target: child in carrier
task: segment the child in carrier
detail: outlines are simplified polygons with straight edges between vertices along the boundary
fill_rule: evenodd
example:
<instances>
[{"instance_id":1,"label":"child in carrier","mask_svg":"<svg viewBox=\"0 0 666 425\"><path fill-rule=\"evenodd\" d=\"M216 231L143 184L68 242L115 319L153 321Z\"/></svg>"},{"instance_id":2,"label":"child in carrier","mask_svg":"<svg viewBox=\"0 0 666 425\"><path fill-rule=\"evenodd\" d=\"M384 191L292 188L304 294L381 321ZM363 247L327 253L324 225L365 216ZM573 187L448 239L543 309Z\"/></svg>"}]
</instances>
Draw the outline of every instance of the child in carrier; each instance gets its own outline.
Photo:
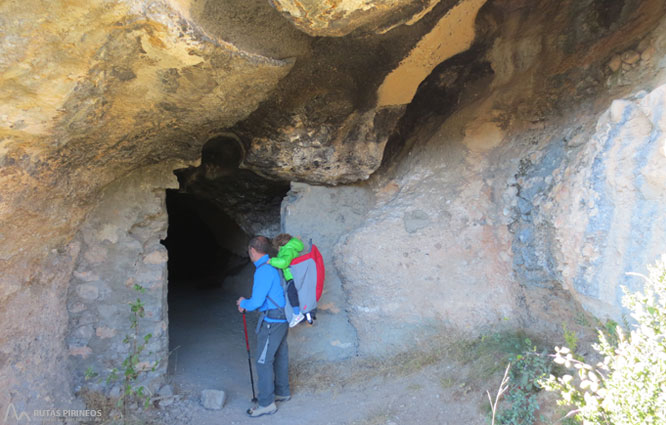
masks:
<instances>
[{"instance_id":1,"label":"child in carrier","mask_svg":"<svg viewBox=\"0 0 666 425\"><path fill-rule=\"evenodd\" d=\"M268 264L274 267L282 270L287 284L287 294L290 303L293 309L294 314L289 324L290 327L294 327L304 319L305 317L300 310L300 304L297 290L294 283L293 276L289 268L289 266L294 258L298 257L300 252L304 249L304 245L299 239L295 238L288 234L283 233L276 236L272 241L274 247L278 252L277 256L269 259Z\"/></svg>"}]
</instances>

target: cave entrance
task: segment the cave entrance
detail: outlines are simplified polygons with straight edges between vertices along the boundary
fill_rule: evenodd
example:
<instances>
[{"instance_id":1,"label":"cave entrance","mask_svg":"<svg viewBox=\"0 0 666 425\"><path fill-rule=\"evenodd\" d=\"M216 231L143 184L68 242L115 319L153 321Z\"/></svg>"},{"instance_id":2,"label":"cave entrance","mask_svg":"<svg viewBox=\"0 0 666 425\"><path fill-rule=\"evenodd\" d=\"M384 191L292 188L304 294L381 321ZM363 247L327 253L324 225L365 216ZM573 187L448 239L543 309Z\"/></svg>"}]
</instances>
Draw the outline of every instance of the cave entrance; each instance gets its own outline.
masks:
<instances>
[{"instance_id":1,"label":"cave entrance","mask_svg":"<svg viewBox=\"0 0 666 425\"><path fill-rule=\"evenodd\" d=\"M249 393L247 354L244 338L242 317L236 309L235 300L240 296L249 296L254 268L247 255L247 243L253 234L263 234L270 237L279 231L281 202L289 188L289 183L270 181L247 170L239 170L240 152L237 142L224 136L207 142L203 149L201 166L175 171L181 186L176 190L168 190L166 199L169 222L167 237L163 242L169 253L168 267L169 357L169 377L180 393L196 396L199 391L206 389L223 389L229 398L246 400ZM250 336L256 319L253 315L247 315Z\"/></svg>"}]
</instances>

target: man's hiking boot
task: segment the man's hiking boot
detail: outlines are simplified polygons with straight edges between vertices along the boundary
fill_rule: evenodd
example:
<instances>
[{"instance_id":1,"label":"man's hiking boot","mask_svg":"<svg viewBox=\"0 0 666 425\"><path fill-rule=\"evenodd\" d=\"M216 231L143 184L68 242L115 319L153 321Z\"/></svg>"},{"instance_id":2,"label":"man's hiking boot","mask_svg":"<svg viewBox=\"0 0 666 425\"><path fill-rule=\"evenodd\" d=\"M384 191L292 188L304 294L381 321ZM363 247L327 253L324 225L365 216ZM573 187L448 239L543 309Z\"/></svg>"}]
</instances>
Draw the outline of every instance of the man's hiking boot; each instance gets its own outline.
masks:
<instances>
[{"instance_id":1,"label":"man's hiking boot","mask_svg":"<svg viewBox=\"0 0 666 425\"><path fill-rule=\"evenodd\" d=\"M259 417L265 415L270 415L276 413L278 409L275 403L271 403L270 405L264 407L258 406L253 407L247 410L247 414L251 417Z\"/></svg>"},{"instance_id":2,"label":"man's hiking boot","mask_svg":"<svg viewBox=\"0 0 666 425\"><path fill-rule=\"evenodd\" d=\"M290 400L291 398L291 396L290 395L284 396L279 395L275 395L275 401L276 403L281 402L285 402Z\"/></svg>"},{"instance_id":3,"label":"man's hiking boot","mask_svg":"<svg viewBox=\"0 0 666 425\"><path fill-rule=\"evenodd\" d=\"M305 316L301 313L299 312L298 314L293 316L289 324L289 326L290 328L295 326L303 320L304 320Z\"/></svg>"}]
</instances>

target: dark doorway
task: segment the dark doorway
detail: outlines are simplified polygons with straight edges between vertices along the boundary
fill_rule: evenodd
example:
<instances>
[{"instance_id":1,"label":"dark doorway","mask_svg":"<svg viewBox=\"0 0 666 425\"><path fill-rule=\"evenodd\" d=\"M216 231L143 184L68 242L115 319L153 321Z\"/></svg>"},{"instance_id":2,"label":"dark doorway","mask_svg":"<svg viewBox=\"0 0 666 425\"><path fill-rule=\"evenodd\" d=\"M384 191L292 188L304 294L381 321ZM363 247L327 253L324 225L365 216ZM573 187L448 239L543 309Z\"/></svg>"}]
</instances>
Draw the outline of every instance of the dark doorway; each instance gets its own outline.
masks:
<instances>
[{"instance_id":1,"label":"dark doorway","mask_svg":"<svg viewBox=\"0 0 666 425\"><path fill-rule=\"evenodd\" d=\"M246 363L241 324L234 303L235 297L246 289L239 285L224 285L230 275L237 274L250 265L242 250L248 238L238 225L210 202L189 194L175 191L167 191L167 209L169 216L168 236L164 243L169 253L168 269L169 273L168 294L170 351L169 372L178 392L186 394L196 398L198 392L204 389L223 389L230 395L243 391L243 387L235 388L233 383L242 377L242 366Z\"/></svg>"},{"instance_id":2,"label":"dark doorway","mask_svg":"<svg viewBox=\"0 0 666 425\"><path fill-rule=\"evenodd\" d=\"M249 236L226 214L209 201L201 199L194 195L168 189L166 202L169 219L168 237L163 241L169 252L168 272L170 289L176 286L191 286L220 287L229 268L233 268L242 263L245 256L245 249Z\"/></svg>"},{"instance_id":3,"label":"dark doorway","mask_svg":"<svg viewBox=\"0 0 666 425\"><path fill-rule=\"evenodd\" d=\"M241 151L235 139L227 137L211 139L203 148L201 166L176 171L180 186L178 190L168 190L166 199L169 222L167 237L163 242L169 252L168 271L168 293L170 357L169 362L170 379L179 393L197 398L201 390L218 389L226 391L229 402L236 400L245 403L251 394L242 316L237 310L235 300L240 296L250 297L254 267L247 256L247 244L252 234L264 234L270 237L279 229L281 202L290 187L288 182L271 181L237 167L241 160ZM247 315L248 328L252 328L255 315Z\"/></svg>"}]
</instances>

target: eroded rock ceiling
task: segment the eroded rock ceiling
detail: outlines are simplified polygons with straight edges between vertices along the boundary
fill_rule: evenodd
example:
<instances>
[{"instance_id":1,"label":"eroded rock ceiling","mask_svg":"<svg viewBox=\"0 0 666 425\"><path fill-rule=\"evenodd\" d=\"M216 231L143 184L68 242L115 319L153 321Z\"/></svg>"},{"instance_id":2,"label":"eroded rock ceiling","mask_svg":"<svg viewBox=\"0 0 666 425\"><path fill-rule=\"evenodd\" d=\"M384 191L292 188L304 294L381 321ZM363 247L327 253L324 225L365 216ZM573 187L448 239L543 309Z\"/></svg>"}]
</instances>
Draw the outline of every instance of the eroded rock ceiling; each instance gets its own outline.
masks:
<instances>
[{"instance_id":1,"label":"eroded rock ceiling","mask_svg":"<svg viewBox=\"0 0 666 425\"><path fill-rule=\"evenodd\" d=\"M0 73L0 159L3 189L0 217L4 223L1 240L31 239L22 228L41 228L32 243L39 246L45 225L56 240L56 234L68 235L86 210L75 206L89 203L99 188L132 169L167 160L197 160L203 143L222 129L232 128L246 148L242 166L270 177L333 184L367 178L379 165L388 136L423 77L448 54L456 53L455 43L436 54L421 48L423 35L438 31L455 2L345 1L323 10L321 2L209 1L138 2L130 1L76 1L49 3L31 1L1 3ZM396 82L392 75L402 60L409 67L420 61L422 70L398 99L385 94ZM457 49L464 50L471 42L473 18L483 1L473 0L462 29L449 22L447 29L469 33ZM55 222L56 211L70 209L70 220ZM4 243L0 257L8 261L15 253ZM321 38L312 35L343 35L347 37ZM386 33L385 24L395 28Z\"/></svg>"},{"instance_id":2,"label":"eroded rock ceiling","mask_svg":"<svg viewBox=\"0 0 666 425\"><path fill-rule=\"evenodd\" d=\"M25 393L44 394L41 388L65 379L57 364L65 349L62 337L68 321L63 299L79 248L70 244L84 219L98 202L104 189L136 170L158 164L167 171L198 163L205 142L229 131L239 140L244 154L240 166L269 177L332 184L364 180L379 166L387 139L409 99L379 103L379 89L386 79L457 2L452 0L423 2L383 1L373 6L367 1L338 2L326 13L319 2L302 3L307 9L298 16L287 2L203 0L189 1L74 0L63 2L28 0L0 2L0 230L0 299L5 303L0 320L9 325L0 330L0 340L13 341L0 356L0 375L9 388L35 384ZM6 359L26 350L38 353L19 364L5 364ZM423 61L433 68L443 58L425 53ZM419 81L413 81L407 92L415 92ZM165 186L173 187L175 178Z\"/></svg>"},{"instance_id":3,"label":"eroded rock ceiling","mask_svg":"<svg viewBox=\"0 0 666 425\"><path fill-rule=\"evenodd\" d=\"M364 181L383 164L401 160L407 185L389 181L385 187L387 199L399 192L396 212L420 199L424 208L405 215L402 225L410 235L429 226L430 219L448 208L448 198L440 197L442 208L431 202L427 176L450 159L444 145L428 144L440 123L428 123L428 114L444 119L463 103L477 115L466 125L450 121L451 141L460 135L470 154L459 161L475 164L464 196L475 200L486 183L483 153L497 147L507 129L533 137L546 120L613 85L623 87L623 75L645 62L646 73L655 66L654 47L641 41L664 14L664 3L656 0L607 2L599 0L542 1L514 0L343 0L339 1L289 0L72 0L59 2L28 0L0 2L0 287L0 341L0 381L40 398L67 385L62 363L68 352L63 342L68 320L64 296L82 246L71 242L91 209L124 223L137 211L125 204L125 213L104 210L100 194L106 189L120 195L131 180L134 192L151 193L156 210L166 187L177 187L171 171L197 165L207 140L223 143L205 154L225 153L222 162L203 160L201 165L179 172L181 186L235 207L237 221L249 232L259 219L235 204L244 194L238 178L272 195L270 206L275 210L288 180L331 185ZM460 199L460 228L474 215L479 226L488 226L480 211L487 206ZM376 235L375 222L349 241L360 250ZM404 160L418 144L425 145L419 164ZM141 169L153 166L154 186L141 183ZM506 257L497 274L510 274L511 258ZM534 251L525 232L520 232L524 251ZM457 222L442 213L436 228ZM453 180L466 176L452 167L447 174ZM234 143L233 164L223 144ZM446 187L449 182L431 178L433 187ZM478 281L492 281L480 266ZM226 184L209 191L209 181ZM488 205L498 202L487 190ZM516 219L518 231L530 227ZM340 269L358 276L352 266ZM466 235L453 226L450 234ZM158 245L157 236L151 233L151 244ZM277 181L273 186L257 176ZM417 235L415 246L427 240ZM146 210L146 222L155 218ZM331 217L338 207L331 202Z\"/></svg>"}]
</instances>

